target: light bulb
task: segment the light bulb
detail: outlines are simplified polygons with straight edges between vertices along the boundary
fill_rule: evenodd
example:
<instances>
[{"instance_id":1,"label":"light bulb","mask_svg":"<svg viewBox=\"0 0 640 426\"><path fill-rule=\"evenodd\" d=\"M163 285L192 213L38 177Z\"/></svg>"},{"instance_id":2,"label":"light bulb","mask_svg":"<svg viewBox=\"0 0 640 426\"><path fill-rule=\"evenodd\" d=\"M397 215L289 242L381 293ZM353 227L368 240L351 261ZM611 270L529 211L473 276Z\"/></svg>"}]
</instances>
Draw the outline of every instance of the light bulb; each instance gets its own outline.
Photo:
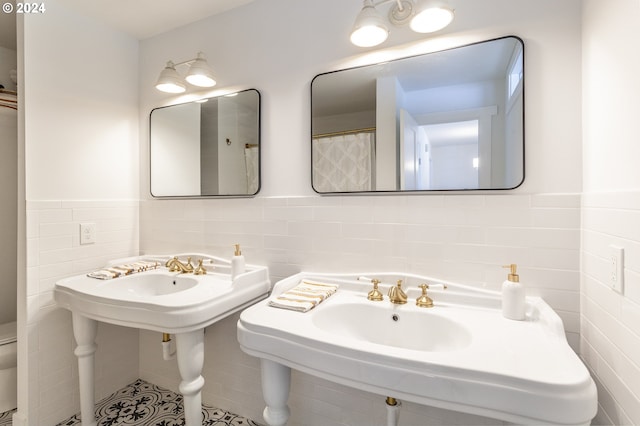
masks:
<instances>
[{"instance_id":1,"label":"light bulb","mask_svg":"<svg viewBox=\"0 0 640 426\"><path fill-rule=\"evenodd\" d=\"M350 38L352 43L357 46L362 47L370 47L378 45L384 42L388 38L388 33L386 29L378 26L370 25L358 29L353 31Z\"/></svg>"},{"instance_id":2,"label":"light bulb","mask_svg":"<svg viewBox=\"0 0 640 426\"><path fill-rule=\"evenodd\" d=\"M365 0L363 7L356 19L350 38L353 44L360 47L372 47L380 44L387 39L389 31L382 18L377 11L370 0Z\"/></svg>"},{"instance_id":3,"label":"light bulb","mask_svg":"<svg viewBox=\"0 0 640 426\"><path fill-rule=\"evenodd\" d=\"M168 93L182 93L186 91L186 87L182 79L176 70L174 65L172 61L168 61L166 66L161 72L155 87L159 90Z\"/></svg>"},{"instance_id":4,"label":"light bulb","mask_svg":"<svg viewBox=\"0 0 640 426\"><path fill-rule=\"evenodd\" d=\"M213 71L212 70L206 61L202 52L199 52L197 58L191 65L185 78L188 83L200 87L212 87L216 85L216 81L213 75Z\"/></svg>"},{"instance_id":5,"label":"light bulb","mask_svg":"<svg viewBox=\"0 0 640 426\"><path fill-rule=\"evenodd\" d=\"M434 32L446 27L453 19L454 14L451 9L444 7L432 7L423 10L415 15L410 22L410 27L413 31L421 33L427 33Z\"/></svg>"}]
</instances>

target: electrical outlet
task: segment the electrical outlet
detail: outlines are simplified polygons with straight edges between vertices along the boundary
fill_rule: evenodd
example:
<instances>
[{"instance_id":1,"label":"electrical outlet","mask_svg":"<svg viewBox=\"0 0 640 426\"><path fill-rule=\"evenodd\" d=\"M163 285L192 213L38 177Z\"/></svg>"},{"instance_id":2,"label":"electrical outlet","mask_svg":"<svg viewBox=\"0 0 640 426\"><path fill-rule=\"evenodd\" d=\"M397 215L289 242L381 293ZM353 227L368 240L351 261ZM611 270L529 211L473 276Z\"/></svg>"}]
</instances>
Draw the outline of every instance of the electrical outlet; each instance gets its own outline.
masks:
<instances>
[{"instance_id":1,"label":"electrical outlet","mask_svg":"<svg viewBox=\"0 0 640 426\"><path fill-rule=\"evenodd\" d=\"M96 223L80 223L80 245L93 244L96 242Z\"/></svg>"},{"instance_id":2,"label":"electrical outlet","mask_svg":"<svg viewBox=\"0 0 640 426\"><path fill-rule=\"evenodd\" d=\"M610 278L609 280L611 288L617 292L623 294L624 288L624 248L614 245L610 245Z\"/></svg>"}]
</instances>

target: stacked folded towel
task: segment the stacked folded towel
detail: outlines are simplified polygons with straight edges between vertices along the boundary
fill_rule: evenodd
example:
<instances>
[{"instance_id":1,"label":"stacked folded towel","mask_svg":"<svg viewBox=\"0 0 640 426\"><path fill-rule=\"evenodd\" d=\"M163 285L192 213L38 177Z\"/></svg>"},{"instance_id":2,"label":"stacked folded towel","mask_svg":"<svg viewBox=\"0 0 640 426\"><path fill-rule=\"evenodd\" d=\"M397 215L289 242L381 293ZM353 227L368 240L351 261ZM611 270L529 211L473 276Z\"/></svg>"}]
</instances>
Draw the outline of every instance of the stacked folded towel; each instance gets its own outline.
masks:
<instances>
[{"instance_id":1,"label":"stacked folded towel","mask_svg":"<svg viewBox=\"0 0 640 426\"><path fill-rule=\"evenodd\" d=\"M87 274L88 277L105 280L116 278L123 276L158 268L162 264L158 262L144 261L138 261L138 262L109 266Z\"/></svg>"},{"instance_id":2,"label":"stacked folded towel","mask_svg":"<svg viewBox=\"0 0 640 426\"><path fill-rule=\"evenodd\" d=\"M274 298L269 301L269 306L302 312L306 312L313 308L337 291L338 285L314 282L306 280L302 280L301 282L291 289Z\"/></svg>"}]
</instances>

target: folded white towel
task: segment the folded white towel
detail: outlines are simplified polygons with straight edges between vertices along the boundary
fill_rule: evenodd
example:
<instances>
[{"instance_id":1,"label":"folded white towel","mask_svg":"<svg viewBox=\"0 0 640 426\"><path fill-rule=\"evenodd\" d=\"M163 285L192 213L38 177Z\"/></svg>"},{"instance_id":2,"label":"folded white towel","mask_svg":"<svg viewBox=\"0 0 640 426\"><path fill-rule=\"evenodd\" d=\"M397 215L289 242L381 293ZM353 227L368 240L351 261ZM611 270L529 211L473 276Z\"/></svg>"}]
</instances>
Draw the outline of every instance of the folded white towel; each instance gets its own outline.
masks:
<instances>
[{"instance_id":1,"label":"folded white towel","mask_svg":"<svg viewBox=\"0 0 640 426\"><path fill-rule=\"evenodd\" d=\"M307 312L329 297L337 291L338 285L314 282L306 280L302 280L301 282L291 289L272 299L268 302L269 306L303 312Z\"/></svg>"},{"instance_id":2,"label":"folded white towel","mask_svg":"<svg viewBox=\"0 0 640 426\"><path fill-rule=\"evenodd\" d=\"M114 271L109 270L105 269L100 269L102 270L95 271L87 274L88 277L104 280L112 279L118 277L120 274Z\"/></svg>"},{"instance_id":3,"label":"folded white towel","mask_svg":"<svg viewBox=\"0 0 640 426\"><path fill-rule=\"evenodd\" d=\"M316 306L313 302L298 300L293 300L281 297L277 297L279 298L269 301L269 306L279 308L292 310L302 312L306 312Z\"/></svg>"},{"instance_id":4,"label":"folded white towel","mask_svg":"<svg viewBox=\"0 0 640 426\"><path fill-rule=\"evenodd\" d=\"M123 276L158 268L161 264L159 262L143 261L139 261L131 263L106 267L99 270L88 273L87 276L93 278L105 280L116 278Z\"/></svg>"}]
</instances>

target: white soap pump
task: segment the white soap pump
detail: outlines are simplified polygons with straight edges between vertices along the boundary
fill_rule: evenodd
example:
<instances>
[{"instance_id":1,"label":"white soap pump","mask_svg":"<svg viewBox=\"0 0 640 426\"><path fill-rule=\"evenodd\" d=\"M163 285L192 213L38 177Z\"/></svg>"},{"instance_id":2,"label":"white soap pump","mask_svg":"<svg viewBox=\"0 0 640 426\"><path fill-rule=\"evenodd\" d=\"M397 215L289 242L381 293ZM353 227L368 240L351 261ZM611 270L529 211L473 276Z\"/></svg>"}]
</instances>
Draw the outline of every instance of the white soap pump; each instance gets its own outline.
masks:
<instances>
[{"instance_id":1,"label":"white soap pump","mask_svg":"<svg viewBox=\"0 0 640 426\"><path fill-rule=\"evenodd\" d=\"M234 244L235 248L234 255L231 260L231 279L233 280L240 274L245 273L245 260L240 249L240 244Z\"/></svg>"},{"instance_id":2,"label":"white soap pump","mask_svg":"<svg viewBox=\"0 0 640 426\"><path fill-rule=\"evenodd\" d=\"M511 269L507 279L502 283L502 312L504 317L513 320L524 320L526 311L526 299L524 286L519 281L519 277L516 272L517 268L517 264L511 264L502 267Z\"/></svg>"}]
</instances>

